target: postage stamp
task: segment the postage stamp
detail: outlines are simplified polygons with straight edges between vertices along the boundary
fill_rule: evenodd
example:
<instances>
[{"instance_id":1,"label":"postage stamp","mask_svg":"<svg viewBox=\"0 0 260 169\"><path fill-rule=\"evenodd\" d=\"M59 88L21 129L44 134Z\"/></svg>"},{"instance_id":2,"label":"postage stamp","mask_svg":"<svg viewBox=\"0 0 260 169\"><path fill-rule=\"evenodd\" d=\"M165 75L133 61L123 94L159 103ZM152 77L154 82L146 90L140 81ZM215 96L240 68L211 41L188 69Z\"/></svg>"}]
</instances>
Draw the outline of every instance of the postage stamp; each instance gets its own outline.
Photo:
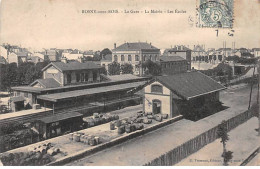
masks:
<instances>
[{"instance_id":1,"label":"postage stamp","mask_svg":"<svg viewBox=\"0 0 260 169\"><path fill-rule=\"evenodd\" d=\"M197 3L197 19L196 26L199 27L218 28L232 28L233 26L233 14L234 0L198 0Z\"/></svg>"}]
</instances>

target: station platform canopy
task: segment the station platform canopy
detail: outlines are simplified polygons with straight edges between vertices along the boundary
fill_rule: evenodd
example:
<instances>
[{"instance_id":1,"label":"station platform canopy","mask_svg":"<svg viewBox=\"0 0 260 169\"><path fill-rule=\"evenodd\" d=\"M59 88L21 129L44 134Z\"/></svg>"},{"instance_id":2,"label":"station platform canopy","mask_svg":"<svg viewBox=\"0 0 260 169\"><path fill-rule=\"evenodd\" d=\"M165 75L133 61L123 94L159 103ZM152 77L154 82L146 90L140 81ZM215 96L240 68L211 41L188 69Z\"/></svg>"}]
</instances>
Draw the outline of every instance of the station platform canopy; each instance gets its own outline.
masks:
<instances>
[{"instance_id":1,"label":"station platform canopy","mask_svg":"<svg viewBox=\"0 0 260 169\"><path fill-rule=\"evenodd\" d=\"M48 101L54 102L58 102L58 101L72 98L84 96L92 96L98 94L110 93L120 91L126 90L130 90L136 88L145 84L147 82L141 81L143 82L137 82L121 84L108 86L99 87L87 89L70 91L51 94L41 95L38 96L38 99Z\"/></svg>"}]
</instances>

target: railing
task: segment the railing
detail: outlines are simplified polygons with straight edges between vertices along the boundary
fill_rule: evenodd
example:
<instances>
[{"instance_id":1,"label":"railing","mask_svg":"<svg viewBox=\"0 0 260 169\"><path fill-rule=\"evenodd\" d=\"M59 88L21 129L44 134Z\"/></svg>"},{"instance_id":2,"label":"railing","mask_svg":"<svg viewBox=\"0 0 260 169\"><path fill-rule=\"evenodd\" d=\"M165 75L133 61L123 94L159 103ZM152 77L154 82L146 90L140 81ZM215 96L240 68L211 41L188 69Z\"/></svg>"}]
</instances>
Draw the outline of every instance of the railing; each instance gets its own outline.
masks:
<instances>
[{"instance_id":1,"label":"railing","mask_svg":"<svg viewBox=\"0 0 260 169\"><path fill-rule=\"evenodd\" d=\"M154 159L146 164L144 165L155 166L171 166L179 162L183 159L192 154L196 152L206 145L216 140L217 138L217 132L218 126L216 126L192 139L173 149L169 151L155 159ZM234 117L229 119L226 123L227 130L229 131L253 117L253 112L249 111L246 111Z\"/></svg>"}]
</instances>

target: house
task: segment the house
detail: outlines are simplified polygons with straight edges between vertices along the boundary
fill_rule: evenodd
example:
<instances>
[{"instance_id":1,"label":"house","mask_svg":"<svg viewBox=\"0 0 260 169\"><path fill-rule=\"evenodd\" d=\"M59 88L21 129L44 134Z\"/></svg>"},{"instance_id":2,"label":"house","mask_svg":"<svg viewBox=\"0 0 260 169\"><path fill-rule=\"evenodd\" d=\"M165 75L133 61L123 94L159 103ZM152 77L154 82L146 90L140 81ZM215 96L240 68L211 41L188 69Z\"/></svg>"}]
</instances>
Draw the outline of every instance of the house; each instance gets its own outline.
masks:
<instances>
[{"instance_id":1,"label":"house","mask_svg":"<svg viewBox=\"0 0 260 169\"><path fill-rule=\"evenodd\" d=\"M2 56L0 56L0 64L7 64L7 63L6 59Z\"/></svg>"},{"instance_id":2,"label":"house","mask_svg":"<svg viewBox=\"0 0 260 169\"><path fill-rule=\"evenodd\" d=\"M199 61L208 62L209 58L208 59L208 54L205 50L204 46L200 45L194 45L194 48L191 53L192 61L194 62Z\"/></svg>"},{"instance_id":3,"label":"house","mask_svg":"<svg viewBox=\"0 0 260 169\"><path fill-rule=\"evenodd\" d=\"M83 52L78 50L79 49L76 49L74 50L70 53L67 55L67 58L71 60L77 60L79 58L83 58Z\"/></svg>"},{"instance_id":4,"label":"house","mask_svg":"<svg viewBox=\"0 0 260 169\"><path fill-rule=\"evenodd\" d=\"M8 62L11 63L16 63L18 67L21 63L26 62L27 62L28 57L28 53L26 52L20 52L16 53L12 52L9 56L8 54Z\"/></svg>"},{"instance_id":5,"label":"house","mask_svg":"<svg viewBox=\"0 0 260 169\"><path fill-rule=\"evenodd\" d=\"M174 48L167 49L165 50L163 55L170 56L179 56L187 60L188 66L188 70L191 70L191 49L187 48L186 46L182 45L176 46L175 44Z\"/></svg>"},{"instance_id":6,"label":"house","mask_svg":"<svg viewBox=\"0 0 260 169\"><path fill-rule=\"evenodd\" d=\"M120 63L120 65L123 64L127 63L132 65L133 67L133 71L135 75L139 75L142 76L144 71L142 64L143 63L148 60L154 61L154 62L159 60L160 50L152 45L150 42L150 44L145 42L137 42L129 43L131 42L127 42L117 47L115 43L114 45L114 49L112 51L112 62L115 62L113 61Z\"/></svg>"},{"instance_id":7,"label":"house","mask_svg":"<svg viewBox=\"0 0 260 169\"><path fill-rule=\"evenodd\" d=\"M216 50L217 54L217 57L219 61L224 61L226 57L227 58L229 56L233 56L234 50L230 48L220 48Z\"/></svg>"},{"instance_id":8,"label":"house","mask_svg":"<svg viewBox=\"0 0 260 169\"><path fill-rule=\"evenodd\" d=\"M42 62L45 60L38 56L30 56L29 58L28 56L27 62L31 62L35 64L37 64L38 62Z\"/></svg>"},{"instance_id":9,"label":"house","mask_svg":"<svg viewBox=\"0 0 260 169\"><path fill-rule=\"evenodd\" d=\"M68 58L69 54L74 50L70 49L65 49L64 51L63 49L62 56L60 57L64 57Z\"/></svg>"},{"instance_id":10,"label":"house","mask_svg":"<svg viewBox=\"0 0 260 169\"><path fill-rule=\"evenodd\" d=\"M45 53L43 52L36 52L31 55L34 56L36 57L36 56L42 59L43 61L45 58Z\"/></svg>"},{"instance_id":11,"label":"house","mask_svg":"<svg viewBox=\"0 0 260 169\"><path fill-rule=\"evenodd\" d=\"M60 62L52 62L42 69L43 73L43 79L47 79L52 78L57 81L60 85L61 86L69 85L79 83L87 83L100 81L100 72L99 72L101 67L92 62L88 62L84 63L82 60L78 61L70 61L66 59L68 58L62 58Z\"/></svg>"},{"instance_id":12,"label":"house","mask_svg":"<svg viewBox=\"0 0 260 169\"><path fill-rule=\"evenodd\" d=\"M46 50L45 52L45 56L44 60L47 60L53 62L54 61L58 61L59 60L58 51L57 53L56 49L49 49L51 50Z\"/></svg>"},{"instance_id":13,"label":"house","mask_svg":"<svg viewBox=\"0 0 260 169\"><path fill-rule=\"evenodd\" d=\"M179 73L187 72L188 68L188 65L187 60L179 56L167 56L162 55L160 58L159 65L160 63L161 67L162 74L167 75L169 75Z\"/></svg>"},{"instance_id":14,"label":"house","mask_svg":"<svg viewBox=\"0 0 260 169\"><path fill-rule=\"evenodd\" d=\"M252 49L254 57L260 57L260 48L254 48Z\"/></svg>"},{"instance_id":15,"label":"house","mask_svg":"<svg viewBox=\"0 0 260 169\"><path fill-rule=\"evenodd\" d=\"M112 54L108 54L104 56L103 56L101 60L100 61L100 65L106 69L108 72L108 65L112 63Z\"/></svg>"},{"instance_id":16,"label":"house","mask_svg":"<svg viewBox=\"0 0 260 169\"><path fill-rule=\"evenodd\" d=\"M85 51L83 54L84 57L92 57L93 59L94 55L94 51L92 50L88 50L90 51Z\"/></svg>"},{"instance_id":17,"label":"house","mask_svg":"<svg viewBox=\"0 0 260 169\"><path fill-rule=\"evenodd\" d=\"M148 84L144 88L143 111L147 112L160 113L168 114L171 118L183 114L187 113L184 108L188 106L203 107L206 103L211 102L217 102L219 99L219 91L223 90L226 88L209 77L199 72L186 72L188 73L183 73L167 76L160 76L155 78Z\"/></svg>"},{"instance_id":18,"label":"house","mask_svg":"<svg viewBox=\"0 0 260 169\"><path fill-rule=\"evenodd\" d=\"M0 48L0 56L4 57L5 59L6 60L7 60L9 53L9 52L5 47L1 45Z\"/></svg>"}]
</instances>

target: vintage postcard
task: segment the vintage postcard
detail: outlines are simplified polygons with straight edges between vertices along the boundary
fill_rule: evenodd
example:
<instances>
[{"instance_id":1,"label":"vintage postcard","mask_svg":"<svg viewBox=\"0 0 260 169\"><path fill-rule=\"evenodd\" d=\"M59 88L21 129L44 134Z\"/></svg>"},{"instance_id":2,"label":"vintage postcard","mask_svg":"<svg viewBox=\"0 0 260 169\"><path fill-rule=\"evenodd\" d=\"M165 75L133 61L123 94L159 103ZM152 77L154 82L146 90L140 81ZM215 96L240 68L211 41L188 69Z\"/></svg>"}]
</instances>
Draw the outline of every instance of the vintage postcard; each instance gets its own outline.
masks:
<instances>
[{"instance_id":1,"label":"vintage postcard","mask_svg":"<svg viewBox=\"0 0 260 169\"><path fill-rule=\"evenodd\" d=\"M0 166L260 166L260 161L259 75L260 45L260 0L255 0L0 0Z\"/></svg>"}]
</instances>

